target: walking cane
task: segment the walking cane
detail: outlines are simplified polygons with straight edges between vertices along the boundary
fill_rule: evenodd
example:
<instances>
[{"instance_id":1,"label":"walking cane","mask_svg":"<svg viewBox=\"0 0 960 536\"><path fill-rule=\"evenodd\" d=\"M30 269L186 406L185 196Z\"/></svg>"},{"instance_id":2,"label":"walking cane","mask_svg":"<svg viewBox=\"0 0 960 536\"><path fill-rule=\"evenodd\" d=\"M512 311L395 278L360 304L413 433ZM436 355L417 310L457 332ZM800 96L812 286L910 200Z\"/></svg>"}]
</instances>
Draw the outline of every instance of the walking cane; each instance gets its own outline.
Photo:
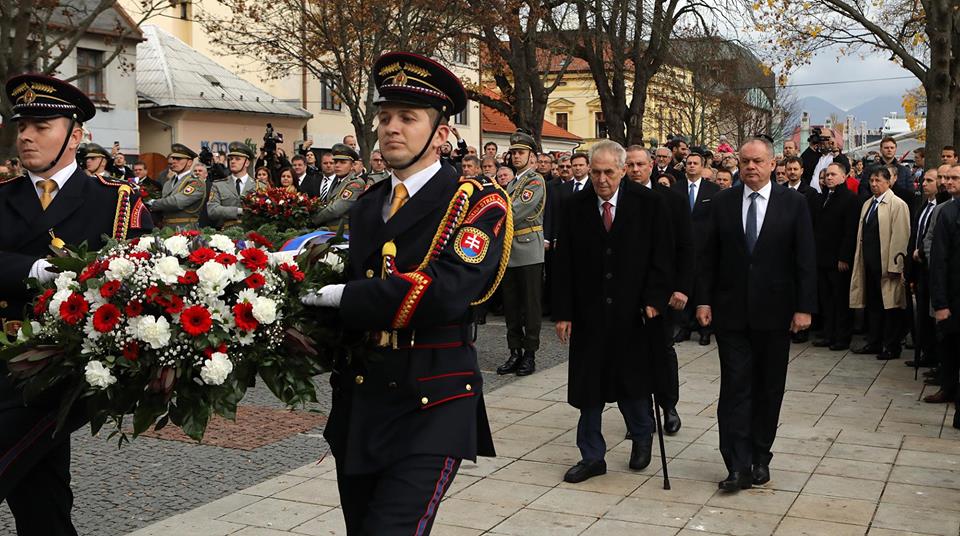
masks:
<instances>
[{"instance_id":1,"label":"walking cane","mask_svg":"<svg viewBox=\"0 0 960 536\"><path fill-rule=\"evenodd\" d=\"M666 457L665 453L664 434L662 426L660 408L656 400L656 395L652 394L652 401L656 422L656 426L659 443L663 476L663 489L667 490L671 489L668 472Z\"/></svg>"}]
</instances>

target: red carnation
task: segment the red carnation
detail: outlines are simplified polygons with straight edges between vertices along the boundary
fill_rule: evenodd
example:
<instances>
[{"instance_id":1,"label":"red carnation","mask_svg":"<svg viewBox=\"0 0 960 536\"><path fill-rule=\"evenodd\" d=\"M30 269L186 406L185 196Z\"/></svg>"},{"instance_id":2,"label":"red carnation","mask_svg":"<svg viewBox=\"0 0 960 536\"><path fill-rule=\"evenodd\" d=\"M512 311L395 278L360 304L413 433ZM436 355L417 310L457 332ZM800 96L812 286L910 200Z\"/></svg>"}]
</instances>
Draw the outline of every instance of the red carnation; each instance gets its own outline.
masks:
<instances>
[{"instance_id":1,"label":"red carnation","mask_svg":"<svg viewBox=\"0 0 960 536\"><path fill-rule=\"evenodd\" d=\"M184 230L186 231L181 231L176 233L176 235L190 237L196 237L200 235L200 232L197 230Z\"/></svg>"},{"instance_id":2,"label":"red carnation","mask_svg":"<svg viewBox=\"0 0 960 536\"><path fill-rule=\"evenodd\" d=\"M37 317L41 316L47 309L51 298L54 294L54 291L51 289L47 289L38 299L38 300L34 307L34 315Z\"/></svg>"},{"instance_id":3,"label":"red carnation","mask_svg":"<svg viewBox=\"0 0 960 536\"><path fill-rule=\"evenodd\" d=\"M93 317L93 325L95 330L103 333L111 331L117 324L120 320L120 311L115 305L107 303L98 308Z\"/></svg>"},{"instance_id":4,"label":"red carnation","mask_svg":"<svg viewBox=\"0 0 960 536\"><path fill-rule=\"evenodd\" d=\"M151 252L143 251L139 251L137 252L130 252L127 256L132 259L145 260L149 260L152 256Z\"/></svg>"},{"instance_id":5,"label":"red carnation","mask_svg":"<svg viewBox=\"0 0 960 536\"><path fill-rule=\"evenodd\" d=\"M233 306L233 312L235 316L235 321L236 325L240 330L247 331L254 331L259 325L259 323L253 315L253 305L247 302L243 302Z\"/></svg>"},{"instance_id":6,"label":"red carnation","mask_svg":"<svg viewBox=\"0 0 960 536\"><path fill-rule=\"evenodd\" d=\"M234 255L227 253L219 253L214 260L219 263L226 266L232 265L236 263L238 259Z\"/></svg>"},{"instance_id":7,"label":"red carnation","mask_svg":"<svg viewBox=\"0 0 960 536\"><path fill-rule=\"evenodd\" d=\"M69 325L74 325L80 322L89 310L89 305L79 293L72 293L61 305L59 310L62 320Z\"/></svg>"},{"instance_id":8,"label":"red carnation","mask_svg":"<svg viewBox=\"0 0 960 536\"><path fill-rule=\"evenodd\" d=\"M174 294L171 294L169 300L165 300L164 299L165 303L161 305L164 307L166 312L170 314L175 314L181 312L183 309L184 303L182 298Z\"/></svg>"},{"instance_id":9,"label":"red carnation","mask_svg":"<svg viewBox=\"0 0 960 536\"><path fill-rule=\"evenodd\" d=\"M259 270L267 267L268 257L265 252L257 248L248 248L241 251L240 254L243 259L241 262L246 267L251 270Z\"/></svg>"},{"instance_id":10,"label":"red carnation","mask_svg":"<svg viewBox=\"0 0 960 536\"><path fill-rule=\"evenodd\" d=\"M263 287L266 283L266 279L262 274L258 273L253 273L244 280L247 286L252 289L258 289Z\"/></svg>"},{"instance_id":11,"label":"red carnation","mask_svg":"<svg viewBox=\"0 0 960 536\"><path fill-rule=\"evenodd\" d=\"M178 276L178 283L183 284L196 284L199 280L197 272L192 270L190 271L186 271L183 276Z\"/></svg>"},{"instance_id":12,"label":"red carnation","mask_svg":"<svg viewBox=\"0 0 960 536\"><path fill-rule=\"evenodd\" d=\"M146 301L149 302L156 301L159 296L160 290L157 286L152 286L145 290Z\"/></svg>"},{"instance_id":13,"label":"red carnation","mask_svg":"<svg viewBox=\"0 0 960 536\"><path fill-rule=\"evenodd\" d=\"M108 267L108 261L94 261L86 267L78 277L78 281L82 283L105 272Z\"/></svg>"},{"instance_id":14,"label":"red carnation","mask_svg":"<svg viewBox=\"0 0 960 536\"><path fill-rule=\"evenodd\" d=\"M211 315L207 309L199 305L195 305L183 310L180 317L180 323L184 330L191 336L197 336L208 332L212 325Z\"/></svg>"},{"instance_id":15,"label":"red carnation","mask_svg":"<svg viewBox=\"0 0 960 536\"><path fill-rule=\"evenodd\" d=\"M124 346L123 351L123 357L129 361L135 361L138 359L140 350L138 343L134 340L131 340Z\"/></svg>"},{"instance_id":16,"label":"red carnation","mask_svg":"<svg viewBox=\"0 0 960 536\"><path fill-rule=\"evenodd\" d=\"M141 315L143 310L142 303L138 300L132 300L126 305L125 310L125 314L129 317L137 317Z\"/></svg>"},{"instance_id":17,"label":"red carnation","mask_svg":"<svg viewBox=\"0 0 960 536\"><path fill-rule=\"evenodd\" d=\"M227 346L225 342L221 342L217 348L212 347L208 347L202 351L207 359L211 359L213 352L227 353Z\"/></svg>"},{"instance_id":18,"label":"red carnation","mask_svg":"<svg viewBox=\"0 0 960 536\"><path fill-rule=\"evenodd\" d=\"M305 274L300 270L298 266L287 263L284 263L279 266L280 270L289 274L294 280L298 282L302 282L305 278Z\"/></svg>"},{"instance_id":19,"label":"red carnation","mask_svg":"<svg viewBox=\"0 0 960 536\"><path fill-rule=\"evenodd\" d=\"M260 246L270 250L275 249L273 243L268 240L267 238L260 234L252 231L245 236L250 240Z\"/></svg>"},{"instance_id":20,"label":"red carnation","mask_svg":"<svg viewBox=\"0 0 960 536\"><path fill-rule=\"evenodd\" d=\"M103 284L100 289L100 295L104 298L108 299L114 296L119 290L121 286L121 282L115 280L113 281L109 281Z\"/></svg>"},{"instance_id":21,"label":"red carnation","mask_svg":"<svg viewBox=\"0 0 960 536\"><path fill-rule=\"evenodd\" d=\"M200 248L194 251L189 255L188 260L199 265L201 265L208 261L215 259L217 257L217 253L213 249L206 247Z\"/></svg>"}]
</instances>

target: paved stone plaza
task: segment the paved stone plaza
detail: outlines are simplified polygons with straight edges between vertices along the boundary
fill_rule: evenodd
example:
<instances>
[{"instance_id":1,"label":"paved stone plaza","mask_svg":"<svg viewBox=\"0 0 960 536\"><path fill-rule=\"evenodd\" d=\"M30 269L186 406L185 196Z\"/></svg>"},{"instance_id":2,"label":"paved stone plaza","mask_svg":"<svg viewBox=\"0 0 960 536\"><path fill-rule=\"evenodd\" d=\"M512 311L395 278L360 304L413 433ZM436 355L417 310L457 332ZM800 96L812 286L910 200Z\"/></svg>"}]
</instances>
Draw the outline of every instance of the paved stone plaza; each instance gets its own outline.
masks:
<instances>
[{"instance_id":1,"label":"paved stone plaza","mask_svg":"<svg viewBox=\"0 0 960 536\"><path fill-rule=\"evenodd\" d=\"M577 411L565 404L567 367L563 363L487 393L487 403L499 457L464 464L439 513L434 532L437 536L479 535L662 535L727 534L741 536L777 534L864 535L886 536L916 534L958 535L960 526L960 432L951 427L953 407L917 402L923 385L901 361L881 362L873 358L794 345L770 484L734 495L718 494L716 482L726 475L717 446L716 405L719 389L719 366L715 346L701 347L689 341L679 345L683 430L667 440L666 451L673 490L663 491L660 457L640 474L626 468L631 442L622 440L626 429L615 407L608 409L603 427L608 444L608 474L577 485L562 483L562 474L580 458L574 442ZM319 463L312 462L205 505L136 531L133 535L263 536L344 534L331 457Z\"/></svg>"}]
</instances>

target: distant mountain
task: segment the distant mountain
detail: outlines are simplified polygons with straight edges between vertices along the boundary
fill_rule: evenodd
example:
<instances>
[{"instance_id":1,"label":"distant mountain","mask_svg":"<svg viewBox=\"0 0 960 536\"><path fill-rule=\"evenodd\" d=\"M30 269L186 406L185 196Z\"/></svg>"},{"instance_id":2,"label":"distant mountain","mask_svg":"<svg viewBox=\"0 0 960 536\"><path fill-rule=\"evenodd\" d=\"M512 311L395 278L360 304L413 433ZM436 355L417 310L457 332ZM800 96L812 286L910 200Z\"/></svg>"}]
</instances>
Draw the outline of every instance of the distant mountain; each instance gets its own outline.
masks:
<instances>
[{"instance_id":1,"label":"distant mountain","mask_svg":"<svg viewBox=\"0 0 960 536\"><path fill-rule=\"evenodd\" d=\"M883 120L892 112L897 112L901 118L906 114L902 108L901 97L895 96L879 96L848 110L843 110L826 100L819 97L812 96L799 99L798 104L800 112L805 111L809 113L813 124L822 124L830 115L835 115L842 123L848 115L853 115L858 123L866 120L869 128L880 128L883 124Z\"/></svg>"}]
</instances>

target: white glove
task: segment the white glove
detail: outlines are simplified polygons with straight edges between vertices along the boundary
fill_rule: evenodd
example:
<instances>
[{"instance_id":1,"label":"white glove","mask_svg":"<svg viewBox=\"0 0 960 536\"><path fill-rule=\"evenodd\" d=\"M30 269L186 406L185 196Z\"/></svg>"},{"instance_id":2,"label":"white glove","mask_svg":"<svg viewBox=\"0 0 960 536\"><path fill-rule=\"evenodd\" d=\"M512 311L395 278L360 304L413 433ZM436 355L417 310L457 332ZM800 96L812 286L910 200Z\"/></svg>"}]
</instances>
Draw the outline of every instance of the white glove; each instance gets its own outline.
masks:
<instances>
[{"instance_id":1,"label":"white glove","mask_svg":"<svg viewBox=\"0 0 960 536\"><path fill-rule=\"evenodd\" d=\"M309 306L320 307L330 307L339 308L345 284L335 284L333 285L327 285L315 292L310 292L301 298L302 303Z\"/></svg>"},{"instance_id":2,"label":"white glove","mask_svg":"<svg viewBox=\"0 0 960 536\"><path fill-rule=\"evenodd\" d=\"M57 274L46 269L54 266L45 259L39 259L31 266L28 277L37 278L42 283L47 283L54 280L57 276Z\"/></svg>"}]
</instances>

